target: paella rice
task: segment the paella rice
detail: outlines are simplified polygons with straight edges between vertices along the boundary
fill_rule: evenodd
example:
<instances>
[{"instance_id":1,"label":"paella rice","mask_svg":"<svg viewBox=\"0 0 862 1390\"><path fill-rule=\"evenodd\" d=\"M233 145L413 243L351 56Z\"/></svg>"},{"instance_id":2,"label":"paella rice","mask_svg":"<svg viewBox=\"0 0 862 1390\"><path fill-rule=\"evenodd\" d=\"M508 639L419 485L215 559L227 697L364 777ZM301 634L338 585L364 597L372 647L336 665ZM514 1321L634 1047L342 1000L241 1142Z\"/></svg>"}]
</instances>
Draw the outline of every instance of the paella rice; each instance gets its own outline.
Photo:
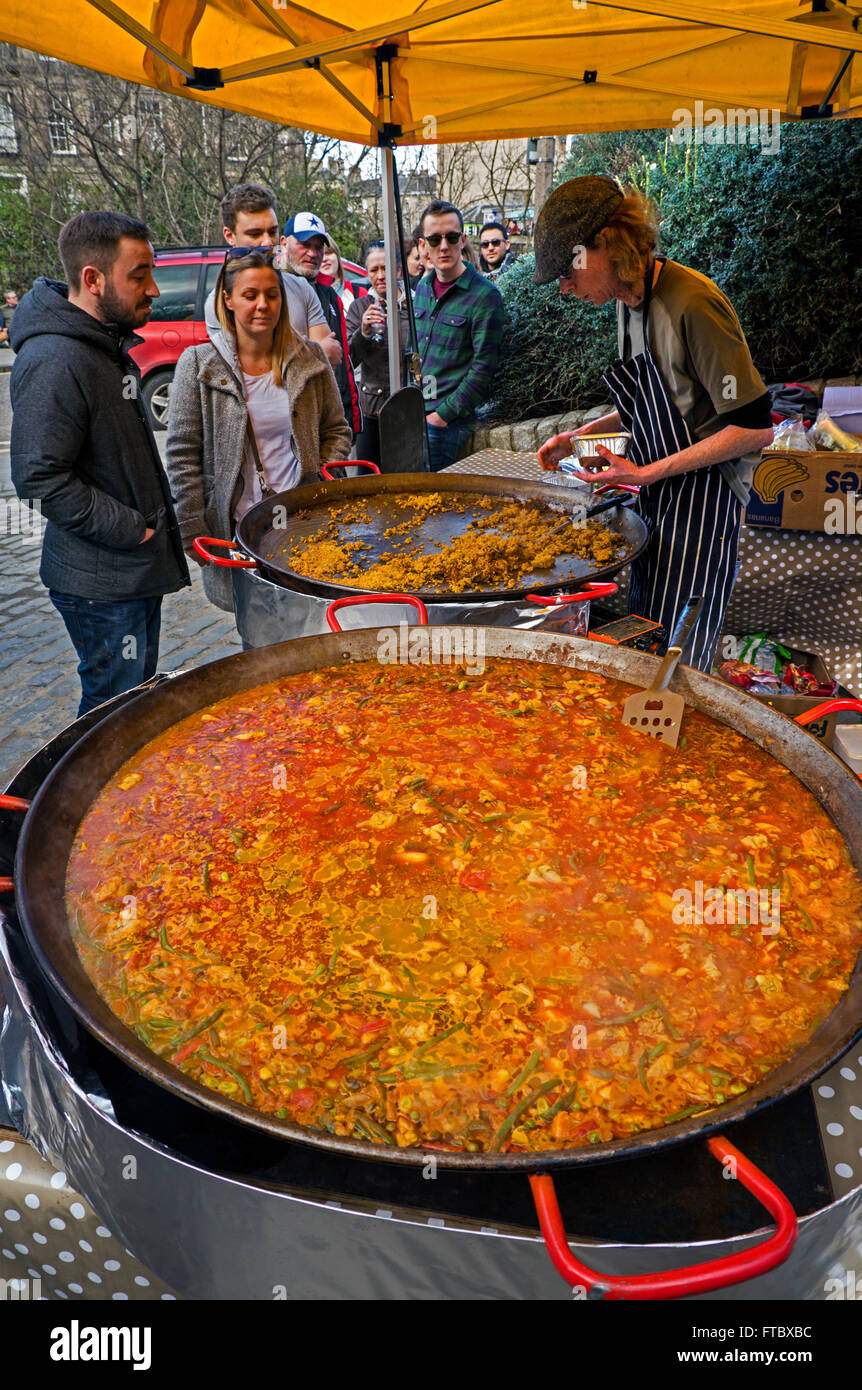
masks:
<instances>
[{"instance_id":1,"label":"paella rice","mask_svg":"<svg viewBox=\"0 0 862 1390\"><path fill-rule=\"evenodd\" d=\"M545 506L502 503L496 497L471 495L463 500L441 492L399 495L397 506L407 514L404 520L383 529L382 536L393 545L373 559L362 556L372 548L371 543L352 536L349 529L359 523L370 526L372 519L362 499L330 510L325 528L295 543L288 552L288 568L306 578L372 590L406 592L467 591L516 587L524 578L552 569L560 557L579 557L598 569L612 563L624 545L621 536L600 522L583 520L548 535L561 521L561 513ZM444 540L422 538L419 529L427 516L460 513L478 506L486 513L470 520L462 532Z\"/></svg>"},{"instance_id":2,"label":"paella rice","mask_svg":"<svg viewBox=\"0 0 862 1390\"><path fill-rule=\"evenodd\" d=\"M860 884L838 830L793 775L742 736L689 709L678 752L620 726L618 713L629 686L557 667L492 659L481 678L449 668L353 665L289 676L207 707L163 733L120 768L83 818L70 859L66 906L83 965L115 1013L151 1050L218 1095L302 1126L388 1145L487 1152L571 1148L633 1135L721 1105L757 1083L808 1038L842 995L862 941ZM698 905L696 882L714 886L726 907ZM749 913L726 909L741 894Z\"/></svg>"}]
</instances>

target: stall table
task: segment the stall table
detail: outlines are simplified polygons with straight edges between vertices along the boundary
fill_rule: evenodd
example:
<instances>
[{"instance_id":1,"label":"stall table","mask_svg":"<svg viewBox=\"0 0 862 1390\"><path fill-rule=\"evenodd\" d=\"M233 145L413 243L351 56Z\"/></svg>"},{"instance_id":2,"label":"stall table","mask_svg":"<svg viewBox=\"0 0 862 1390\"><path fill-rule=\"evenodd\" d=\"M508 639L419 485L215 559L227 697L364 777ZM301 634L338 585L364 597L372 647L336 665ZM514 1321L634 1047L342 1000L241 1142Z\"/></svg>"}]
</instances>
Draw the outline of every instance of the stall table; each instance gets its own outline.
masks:
<instances>
[{"instance_id":1,"label":"stall table","mask_svg":"<svg viewBox=\"0 0 862 1390\"><path fill-rule=\"evenodd\" d=\"M763 631L789 647L820 655L833 678L858 698L862 693L862 536L834 536L818 533L743 526L740 537L738 576L726 614L725 634L739 636ZM488 448L462 459L444 471L505 476L533 481L559 481L562 487L570 487L573 481L562 474L544 472L534 454ZM612 600L604 600L602 605L626 613L627 571L619 575L620 591Z\"/></svg>"},{"instance_id":2,"label":"stall table","mask_svg":"<svg viewBox=\"0 0 862 1390\"><path fill-rule=\"evenodd\" d=\"M110 1233L110 1224L118 1224L126 1241L144 1255L154 1219L150 1193L128 1191L128 1210L99 1214L70 1188L63 1167L75 1168L78 1144L68 1125L39 1140L48 1157L42 1158L9 1125L19 1114L18 1100L28 1085L67 1096L72 1100L105 1162L139 1155L143 1189L157 1157L173 1165L176 1182L194 1172L188 1161L122 1126L98 1081L92 1095L69 1072L59 1035L29 1033L24 985L17 985L4 1026L33 1044L29 1071L20 1049L4 1086L0 1077L0 1279L14 1281L7 1296L67 1299L170 1299L177 1294ZM742 532L740 576L728 616L728 631L738 633L763 627L790 645L820 652L834 676L857 694L861 688L859 634L862 629L862 592L859 575L862 539L748 529ZM283 1252L280 1245L263 1259L269 1222L259 1224L268 1201L267 1218L289 1212L307 1214L311 1223L305 1238L317 1247L323 1223L339 1212L370 1255L369 1228L377 1218L398 1225L415 1248L444 1231L492 1237L535 1269L536 1285L546 1296L566 1297L535 1237L420 1210L399 1212L366 1203L347 1203L308 1193L306 1180L293 1190L270 1191L271 1179L244 1187L226 1173L195 1174L196 1180L249 1202L248 1216L260 1232L260 1286L242 1296L273 1297L265 1285ZM827 1258L800 1293L798 1280L769 1286L780 1297L830 1297L822 1272L841 1282L859 1260L862 1168L862 1048L857 1044L810 1088L817 1139L833 1203L827 1214L830 1230ZM485 449L446 470L545 480L534 455ZM237 1293L228 1270L186 1269L177 1250L171 1268L161 1270L186 1297L222 1297ZM450 1284L413 1288L413 1297L466 1296L454 1273ZM492 1278L481 1296L517 1296L514 1265L497 1288ZM347 1275L342 1289L333 1264L331 1296L358 1296ZM675 1245L651 1246L650 1256L676 1262ZM794 1267L805 1267L807 1237L803 1234ZM7 984L15 980L14 959L3 959ZM76 1179L86 1189L92 1176L78 1165ZM399 1295L382 1279L378 1292L386 1298ZM20 773L15 793L33 795ZM740 1288L729 1297L770 1296ZM765 1120L768 1131L777 1115L774 1110ZM14 926L6 947L15 946Z\"/></svg>"}]
</instances>

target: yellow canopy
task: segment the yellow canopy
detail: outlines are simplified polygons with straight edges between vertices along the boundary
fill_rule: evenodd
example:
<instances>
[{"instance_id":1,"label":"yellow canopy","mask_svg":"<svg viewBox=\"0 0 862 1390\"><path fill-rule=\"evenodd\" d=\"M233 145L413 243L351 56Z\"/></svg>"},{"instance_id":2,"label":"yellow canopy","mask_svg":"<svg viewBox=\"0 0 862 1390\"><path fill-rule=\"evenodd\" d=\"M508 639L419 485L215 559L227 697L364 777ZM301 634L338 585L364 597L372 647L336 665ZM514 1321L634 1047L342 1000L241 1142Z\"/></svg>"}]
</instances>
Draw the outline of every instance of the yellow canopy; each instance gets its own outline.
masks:
<instances>
[{"instance_id":1,"label":"yellow canopy","mask_svg":"<svg viewBox=\"0 0 862 1390\"><path fill-rule=\"evenodd\" d=\"M694 125L716 121L709 109L754 108L789 119L817 113L825 103L838 116L862 115L862 35L854 26L862 10L840 0L737 0L705 4L675 0L617 0L603 4L574 0L381 0L362 7L357 0L317 0L314 8L287 0L67 0L48 8L29 0L1 0L0 40L155 88L361 144L377 144L381 133L403 144L459 142L508 137L674 126L687 110Z\"/></svg>"}]
</instances>

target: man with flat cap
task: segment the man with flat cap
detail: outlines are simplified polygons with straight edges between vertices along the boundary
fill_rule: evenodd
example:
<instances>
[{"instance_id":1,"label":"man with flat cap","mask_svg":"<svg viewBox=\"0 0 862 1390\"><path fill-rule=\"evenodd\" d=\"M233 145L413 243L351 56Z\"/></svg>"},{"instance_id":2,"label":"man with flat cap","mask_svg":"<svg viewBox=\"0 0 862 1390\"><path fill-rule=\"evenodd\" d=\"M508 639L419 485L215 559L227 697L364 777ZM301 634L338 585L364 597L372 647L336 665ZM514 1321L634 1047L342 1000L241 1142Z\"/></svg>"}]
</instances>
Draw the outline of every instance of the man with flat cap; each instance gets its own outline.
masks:
<instances>
[{"instance_id":1,"label":"man with flat cap","mask_svg":"<svg viewBox=\"0 0 862 1390\"><path fill-rule=\"evenodd\" d=\"M652 204L633 189L623 190L610 178L589 175L573 179L558 187L543 206L535 227L536 284L559 280L560 291L599 306L617 300L619 360L602 375L616 409L577 430L554 436L538 451L541 466L552 471L571 450L574 435L625 432L631 436L626 459L597 446L606 466L601 481L640 486L637 508L648 527L648 546L630 566L629 611L660 623L669 635L691 594L702 594L705 601L682 652L685 663L709 672L736 574L739 530L754 468L772 435L769 395L753 363L735 311L715 284L699 273L657 254L657 218ZM596 474L577 470L573 476L593 482Z\"/></svg>"}]
</instances>

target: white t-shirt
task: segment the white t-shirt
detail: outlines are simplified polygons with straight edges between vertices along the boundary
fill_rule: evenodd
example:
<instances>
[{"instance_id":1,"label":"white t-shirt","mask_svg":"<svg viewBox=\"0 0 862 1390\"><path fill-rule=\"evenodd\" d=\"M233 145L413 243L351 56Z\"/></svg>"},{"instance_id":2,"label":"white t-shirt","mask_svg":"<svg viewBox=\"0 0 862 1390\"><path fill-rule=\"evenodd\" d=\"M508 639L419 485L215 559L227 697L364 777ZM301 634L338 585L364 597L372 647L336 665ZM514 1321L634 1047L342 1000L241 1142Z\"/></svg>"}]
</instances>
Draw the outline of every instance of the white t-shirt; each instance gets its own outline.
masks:
<instances>
[{"instance_id":1,"label":"white t-shirt","mask_svg":"<svg viewBox=\"0 0 862 1390\"><path fill-rule=\"evenodd\" d=\"M243 372L247 407L254 432L267 486L277 493L286 491L298 485L301 474L301 467L294 448L291 427L291 403L287 390L274 383L271 370L261 375L250 375ZM249 508L263 499L251 445L247 442L241 472L243 490L235 509L235 519L239 520Z\"/></svg>"}]
</instances>

